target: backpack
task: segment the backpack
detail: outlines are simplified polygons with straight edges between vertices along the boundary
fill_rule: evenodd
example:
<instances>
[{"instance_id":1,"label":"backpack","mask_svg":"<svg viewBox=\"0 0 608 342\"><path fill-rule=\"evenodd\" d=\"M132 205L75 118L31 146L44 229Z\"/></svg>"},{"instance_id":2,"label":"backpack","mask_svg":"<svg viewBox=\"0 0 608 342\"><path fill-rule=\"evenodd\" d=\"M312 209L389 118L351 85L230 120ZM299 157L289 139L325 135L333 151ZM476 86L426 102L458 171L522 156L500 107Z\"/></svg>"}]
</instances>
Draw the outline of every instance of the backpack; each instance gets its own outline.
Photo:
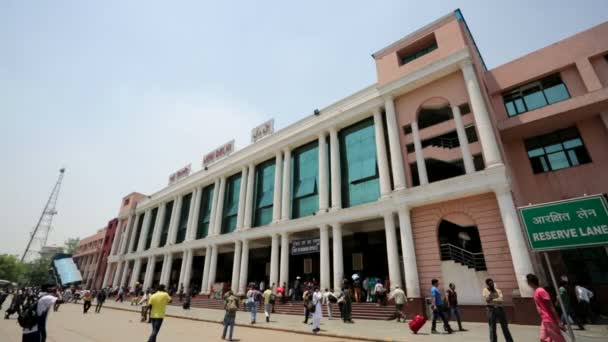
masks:
<instances>
[{"instance_id":1,"label":"backpack","mask_svg":"<svg viewBox=\"0 0 608 342\"><path fill-rule=\"evenodd\" d=\"M238 309L238 307L236 303L236 299L232 298L229 298L226 306L226 310L230 313L235 313Z\"/></svg>"},{"instance_id":2,"label":"backpack","mask_svg":"<svg viewBox=\"0 0 608 342\"><path fill-rule=\"evenodd\" d=\"M25 305L21 311L17 319L19 325L23 328L30 329L37 325L37 308L38 300L32 301Z\"/></svg>"}]
</instances>

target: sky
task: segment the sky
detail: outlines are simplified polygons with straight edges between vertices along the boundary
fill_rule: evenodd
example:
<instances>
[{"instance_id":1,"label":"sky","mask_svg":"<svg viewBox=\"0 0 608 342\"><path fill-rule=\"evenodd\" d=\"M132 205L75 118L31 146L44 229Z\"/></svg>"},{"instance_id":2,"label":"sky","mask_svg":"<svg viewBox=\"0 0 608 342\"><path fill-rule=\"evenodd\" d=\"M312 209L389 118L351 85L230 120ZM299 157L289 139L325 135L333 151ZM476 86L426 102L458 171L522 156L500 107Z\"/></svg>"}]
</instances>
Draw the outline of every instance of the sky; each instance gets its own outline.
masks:
<instances>
[{"instance_id":1,"label":"sky","mask_svg":"<svg viewBox=\"0 0 608 342\"><path fill-rule=\"evenodd\" d=\"M249 144L251 128L273 117L278 130L377 81L372 53L460 7L489 69L608 20L608 0L577 1L439 1L194 1L23 1L3 0L0 4L0 191L0 253L21 254L56 181L59 168L67 167L48 244L62 244L67 238L90 236L117 215L122 196L134 191L151 194L166 186L169 174L192 162L193 171L200 169L203 154L234 138L238 149Z\"/></svg>"}]
</instances>

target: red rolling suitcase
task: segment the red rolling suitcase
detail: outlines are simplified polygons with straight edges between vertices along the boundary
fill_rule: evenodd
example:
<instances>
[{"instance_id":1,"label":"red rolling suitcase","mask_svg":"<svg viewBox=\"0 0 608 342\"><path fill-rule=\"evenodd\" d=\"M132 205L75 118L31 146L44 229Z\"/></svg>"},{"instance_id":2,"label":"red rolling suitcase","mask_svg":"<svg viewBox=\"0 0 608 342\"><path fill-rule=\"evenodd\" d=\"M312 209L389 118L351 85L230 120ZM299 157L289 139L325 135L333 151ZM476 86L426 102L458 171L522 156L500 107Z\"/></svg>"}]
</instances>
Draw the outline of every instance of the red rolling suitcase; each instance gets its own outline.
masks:
<instances>
[{"instance_id":1,"label":"red rolling suitcase","mask_svg":"<svg viewBox=\"0 0 608 342\"><path fill-rule=\"evenodd\" d=\"M409 326L413 333L416 334L422 327L426 322L427 320L426 318L420 315L416 315L409 323Z\"/></svg>"}]
</instances>

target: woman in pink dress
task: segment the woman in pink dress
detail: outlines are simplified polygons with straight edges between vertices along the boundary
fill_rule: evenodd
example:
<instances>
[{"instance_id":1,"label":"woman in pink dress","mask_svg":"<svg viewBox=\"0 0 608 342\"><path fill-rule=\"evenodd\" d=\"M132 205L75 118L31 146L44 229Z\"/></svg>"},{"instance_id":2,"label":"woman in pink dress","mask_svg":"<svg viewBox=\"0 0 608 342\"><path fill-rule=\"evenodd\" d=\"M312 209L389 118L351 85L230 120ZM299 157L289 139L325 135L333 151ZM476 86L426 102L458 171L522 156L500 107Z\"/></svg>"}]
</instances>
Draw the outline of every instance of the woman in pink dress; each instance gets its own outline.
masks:
<instances>
[{"instance_id":1,"label":"woman in pink dress","mask_svg":"<svg viewBox=\"0 0 608 342\"><path fill-rule=\"evenodd\" d=\"M560 320L554 307L550 296L546 290L539 286L539 280L534 274L529 274L526 276L528 285L534 289L534 300L539 314L541 318L540 335L540 341L543 342L567 342L566 341L562 334L564 328L561 324Z\"/></svg>"}]
</instances>

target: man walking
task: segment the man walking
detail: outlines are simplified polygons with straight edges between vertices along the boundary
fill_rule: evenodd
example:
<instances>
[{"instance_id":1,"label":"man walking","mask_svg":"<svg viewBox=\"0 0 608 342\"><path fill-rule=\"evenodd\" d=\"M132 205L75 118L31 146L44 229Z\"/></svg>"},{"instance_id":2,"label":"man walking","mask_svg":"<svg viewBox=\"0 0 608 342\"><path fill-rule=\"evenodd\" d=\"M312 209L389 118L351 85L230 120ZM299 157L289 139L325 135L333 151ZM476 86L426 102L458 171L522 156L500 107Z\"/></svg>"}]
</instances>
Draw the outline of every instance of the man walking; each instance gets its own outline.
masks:
<instances>
[{"instance_id":1,"label":"man walking","mask_svg":"<svg viewBox=\"0 0 608 342\"><path fill-rule=\"evenodd\" d=\"M97 294L96 300L96 304L95 313L100 313L100 311L106 299L106 294L104 289L101 289Z\"/></svg>"},{"instance_id":2,"label":"man walking","mask_svg":"<svg viewBox=\"0 0 608 342\"><path fill-rule=\"evenodd\" d=\"M152 327L152 333L149 338L148 342L155 342L165 316L167 304L171 302L171 298L165 290L165 285L162 284L158 286L157 292L150 297L148 303L151 307L150 315Z\"/></svg>"},{"instance_id":3,"label":"man walking","mask_svg":"<svg viewBox=\"0 0 608 342\"><path fill-rule=\"evenodd\" d=\"M310 315L310 311L312 296L310 289L306 289L303 294L304 312L305 317L304 324L308 324L308 320Z\"/></svg>"},{"instance_id":4,"label":"man walking","mask_svg":"<svg viewBox=\"0 0 608 342\"><path fill-rule=\"evenodd\" d=\"M403 308L407 298L405 293L399 286L395 286L395 288L392 292L389 297L389 300L394 298L395 304L395 311L394 315L398 321L396 322L400 322L402 318L404 323L406 321L406 317L404 313L403 312Z\"/></svg>"},{"instance_id":5,"label":"man walking","mask_svg":"<svg viewBox=\"0 0 608 342\"><path fill-rule=\"evenodd\" d=\"M558 288L559 295L561 299L564 304L564 308L560 307L559 301L556 301L556 306L561 308L561 319L563 324L567 324L569 320L575 322L578 326L581 331L585 329L582 323L578 318L578 317L575 313L574 309L571 304L570 295L567 288L568 284L566 280L561 280L559 284L559 290Z\"/></svg>"},{"instance_id":6,"label":"man walking","mask_svg":"<svg viewBox=\"0 0 608 342\"><path fill-rule=\"evenodd\" d=\"M578 302L581 308L581 312L584 313L584 323L594 324L594 315L591 306L590 302L594 295L593 292L584 287L580 284L575 286L575 291Z\"/></svg>"},{"instance_id":7,"label":"man walking","mask_svg":"<svg viewBox=\"0 0 608 342\"><path fill-rule=\"evenodd\" d=\"M46 342L46 326L49 310L53 306L57 299L56 297L50 294L50 290L52 289L53 285L44 285L41 287L41 291L38 295L39 297L36 310L38 322L37 323L37 328L40 338L40 342Z\"/></svg>"},{"instance_id":8,"label":"man walking","mask_svg":"<svg viewBox=\"0 0 608 342\"><path fill-rule=\"evenodd\" d=\"M313 319L313 328L312 330L315 334L321 330L320 327L321 320L322 316L322 306L321 304L323 296L320 292L318 287L314 287L314 292L312 296Z\"/></svg>"},{"instance_id":9,"label":"man walking","mask_svg":"<svg viewBox=\"0 0 608 342\"><path fill-rule=\"evenodd\" d=\"M246 295L247 297L247 305L251 311L251 324L255 324L256 322L256 318L258 303L259 303L260 293L255 287L255 285L250 285L250 287Z\"/></svg>"},{"instance_id":10,"label":"man walking","mask_svg":"<svg viewBox=\"0 0 608 342\"><path fill-rule=\"evenodd\" d=\"M431 329L431 334L437 334L436 328L436 324L437 320L441 319L443 321L444 329L450 335L453 331L451 328L443 311L444 305L441 293L438 288L438 279L432 279L431 298L431 307L433 314Z\"/></svg>"},{"instance_id":11,"label":"man walking","mask_svg":"<svg viewBox=\"0 0 608 342\"><path fill-rule=\"evenodd\" d=\"M264 311L266 319L266 322L269 323L270 321L270 316L272 312L272 308L274 301L274 294L273 294L271 289L269 288L263 292L264 307Z\"/></svg>"},{"instance_id":12,"label":"man walking","mask_svg":"<svg viewBox=\"0 0 608 342\"><path fill-rule=\"evenodd\" d=\"M449 309L449 319L452 319L452 316L455 316L459 327L459 331L466 331L462 326L459 307L458 304L457 294L455 290L455 284L450 282L449 287L446 291L447 304Z\"/></svg>"},{"instance_id":13,"label":"man walking","mask_svg":"<svg viewBox=\"0 0 608 342\"><path fill-rule=\"evenodd\" d=\"M225 339L228 328L229 330L228 341L232 341L233 335L234 326L236 317L236 312L238 311L239 305L238 298L234 296L232 291L230 289L225 296L224 304L225 314L223 323L224 327L223 328L222 339Z\"/></svg>"},{"instance_id":14,"label":"man walking","mask_svg":"<svg viewBox=\"0 0 608 342\"><path fill-rule=\"evenodd\" d=\"M334 298L335 298L333 294L326 288L324 291L322 299L322 305L325 305L327 311L328 319L331 320L332 318L331 307L331 303L330 296Z\"/></svg>"},{"instance_id":15,"label":"man walking","mask_svg":"<svg viewBox=\"0 0 608 342\"><path fill-rule=\"evenodd\" d=\"M506 342L513 342L513 339L508 328L508 323L506 314L503 308L503 295L500 289L496 288L494 282L490 277L486 281L487 287L483 289L482 294L485 300L488 313L488 320L490 332L490 342L497 342L497 336L496 327L497 321L500 325Z\"/></svg>"},{"instance_id":16,"label":"man walking","mask_svg":"<svg viewBox=\"0 0 608 342\"><path fill-rule=\"evenodd\" d=\"M539 280L534 274L528 274L526 277L527 282L530 287L534 289L534 301L541 319L540 334L540 341L543 342L567 342L566 341L561 332L564 328L561 324L552 302L551 297L545 289L539 286Z\"/></svg>"}]
</instances>

